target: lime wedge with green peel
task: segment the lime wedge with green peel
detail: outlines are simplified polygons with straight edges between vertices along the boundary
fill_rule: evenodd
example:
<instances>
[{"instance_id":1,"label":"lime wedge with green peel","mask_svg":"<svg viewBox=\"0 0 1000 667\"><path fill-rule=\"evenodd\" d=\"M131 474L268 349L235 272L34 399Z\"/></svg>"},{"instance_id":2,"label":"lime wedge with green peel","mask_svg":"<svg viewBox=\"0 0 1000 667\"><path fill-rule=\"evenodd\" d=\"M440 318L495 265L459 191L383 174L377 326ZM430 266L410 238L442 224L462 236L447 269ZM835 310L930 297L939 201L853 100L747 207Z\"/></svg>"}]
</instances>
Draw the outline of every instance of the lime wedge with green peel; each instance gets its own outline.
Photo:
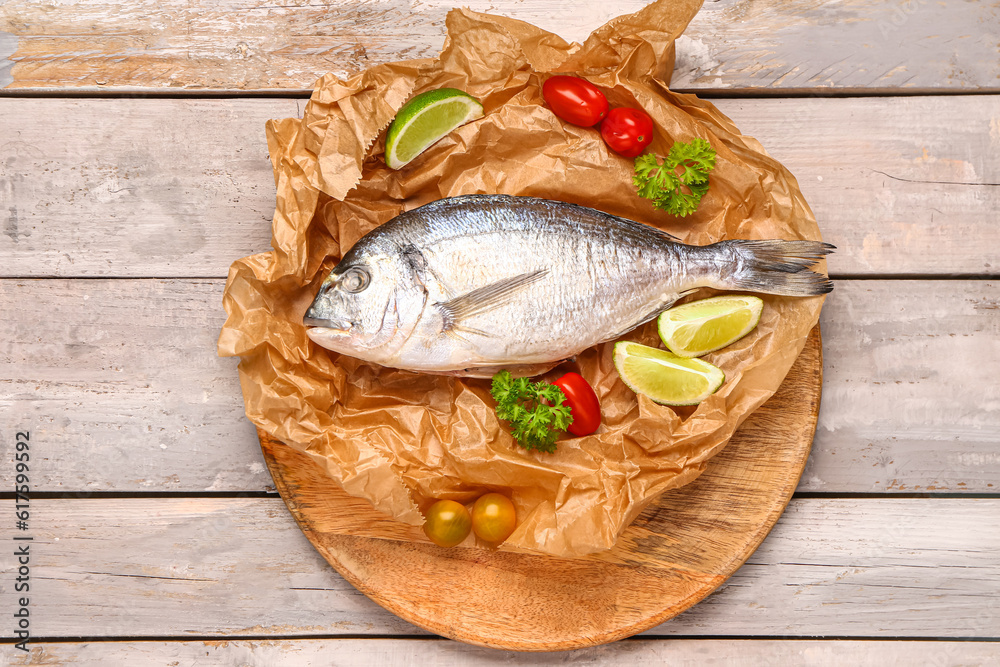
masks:
<instances>
[{"instance_id":1,"label":"lime wedge with green peel","mask_svg":"<svg viewBox=\"0 0 1000 667\"><path fill-rule=\"evenodd\" d=\"M388 129L385 147L385 162L392 169L400 169L437 141L458 127L483 116L483 106L478 100L464 92L453 88L444 88L419 94L404 105L397 114Z\"/></svg>"},{"instance_id":2,"label":"lime wedge with green peel","mask_svg":"<svg viewBox=\"0 0 1000 667\"><path fill-rule=\"evenodd\" d=\"M676 406L697 404L718 390L726 378L721 369L700 359L679 357L667 351L632 342L619 342L614 345L614 363L623 382L636 393L643 394L657 403Z\"/></svg>"},{"instance_id":3,"label":"lime wedge with green peel","mask_svg":"<svg viewBox=\"0 0 1000 667\"><path fill-rule=\"evenodd\" d=\"M671 352L682 357L697 357L727 346L745 336L758 325L764 303L759 297L738 295L713 297L688 303L663 312L658 319L658 329L660 337Z\"/></svg>"}]
</instances>

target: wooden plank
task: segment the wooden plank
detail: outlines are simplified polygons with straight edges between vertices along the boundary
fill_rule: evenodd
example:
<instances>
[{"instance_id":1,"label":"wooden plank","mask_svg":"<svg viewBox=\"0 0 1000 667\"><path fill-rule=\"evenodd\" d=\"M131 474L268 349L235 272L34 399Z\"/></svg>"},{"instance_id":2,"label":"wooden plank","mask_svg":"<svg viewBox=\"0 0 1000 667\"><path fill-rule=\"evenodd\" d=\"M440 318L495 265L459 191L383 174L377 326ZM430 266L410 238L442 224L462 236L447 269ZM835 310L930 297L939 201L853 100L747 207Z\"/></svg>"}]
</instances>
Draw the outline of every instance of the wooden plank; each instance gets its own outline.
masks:
<instances>
[{"instance_id":1,"label":"wooden plank","mask_svg":"<svg viewBox=\"0 0 1000 667\"><path fill-rule=\"evenodd\" d=\"M31 642L31 655L14 655L8 665L54 664L93 667L178 664L272 665L293 664L299 667L328 667L334 659L339 667L359 667L424 664L442 667L533 665L566 665L566 653L515 653L472 646L444 640L384 639L284 639L280 640L228 640L176 642L156 641L65 643ZM638 667L659 667L666 664L678 667L702 667L707 663L750 667L763 664L793 664L803 667L827 667L835 663L860 667L908 667L919 664L940 667L990 664L1000 660L1000 645L991 642L856 640L787 640L635 639L572 652L574 662L591 665L629 664Z\"/></svg>"},{"instance_id":2,"label":"wooden plank","mask_svg":"<svg viewBox=\"0 0 1000 667\"><path fill-rule=\"evenodd\" d=\"M262 131L265 118L297 115L303 101L272 99L244 100L100 100L0 99L0 209L4 233L0 238L0 276L225 277L229 264L240 256L269 249L274 187ZM1000 164L985 147L1000 147L1000 96L965 97L718 100L718 106L795 173L827 239L839 247L828 263L834 275L931 274L991 275L1000 268ZM46 118L73 119L54 131Z\"/></svg>"},{"instance_id":3,"label":"wooden plank","mask_svg":"<svg viewBox=\"0 0 1000 667\"><path fill-rule=\"evenodd\" d=\"M252 491L272 488L251 423L246 420L234 360L215 357L215 341L225 316L220 305L223 281L139 280L10 280L0 283L0 311L17 315L0 321L0 409L6 417L0 427L0 459L12 459L13 431L30 429L41 461L31 475L38 491ZM997 453L1000 407L992 373L1000 364L1000 285L993 281L838 281L821 314L825 365L820 419L813 451L799 490L832 492L1000 492L1000 457ZM9 467L0 469L2 484L9 489L13 473Z\"/></svg>"},{"instance_id":4,"label":"wooden plank","mask_svg":"<svg viewBox=\"0 0 1000 667\"><path fill-rule=\"evenodd\" d=\"M819 421L812 452L798 489L803 491L914 492L1000 491L1000 395L993 375L1000 362L1000 283L955 281L838 281L821 314L824 349L824 384Z\"/></svg>"},{"instance_id":5,"label":"wooden plank","mask_svg":"<svg viewBox=\"0 0 1000 667\"><path fill-rule=\"evenodd\" d=\"M251 637L313 635L422 634L355 591L317 555L279 499L130 499L36 500L31 503L31 631L35 637ZM1000 499L805 499L793 501L765 543L719 591L677 618L652 629L650 635L894 637L1000 637ZM0 567L9 573L14 567L13 549L0 553ZM0 591L3 609L14 608L12 586Z\"/></svg>"},{"instance_id":6,"label":"wooden plank","mask_svg":"<svg viewBox=\"0 0 1000 667\"><path fill-rule=\"evenodd\" d=\"M441 0L398 1L342 0L277 4L257 0L136 2L123 5L72 0L52 6L17 0L0 7L0 85L10 90L60 89L244 90L307 89L327 71L345 77L369 66L396 60L437 55L443 43L445 14L455 3ZM988 28L998 23L998 4L992 0L964 3L961 10L925 0L896 0L880 3L798 0L724 0L706 3L679 42L675 87L693 90L718 89L955 90L998 89L1000 51ZM625 0L617 3L577 2L571 12L554 12L546 0L468 0L466 6L531 22L571 40L583 40L591 31L616 16L640 9L648 0Z\"/></svg>"},{"instance_id":7,"label":"wooden plank","mask_svg":"<svg viewBox=\"0 0 1000 667\"><path fill-rule=\"evenodd\" d=\"M983 0L963 4L959 10L953 5L922 0L893 0L875 3L853 0L763 0L724 0L707 3L677 44L678 58L673 87L695 90L751 89L787 92L822 89L851 91L948 90L1000 89L1000 45L995 38L995 26L1000 24L1000 2Z\"/></svg>"},{"instance_id":8,"label":"wooden plank","mask_svg":"<svg viewBox=\"0 0 1000 667\"><path fill-rule=\"evenodd\" d=\"M283 100L198 101L194 100L37 100L0 100L0 199L4 233L0 240L0 258L22 258L7 266L5 275L225 276L229 263L241 256L270 249L270 224L274 209L274 183L265 141L264 124L271 117L296 116L303 101Z\"/></svg>"},{"instance_id":9,"label":"wooden plank","mask_svg":"<svg viewBox=\"0 0 1000 667\"><path fill-rule=\"evenodd\" d=\"M2 451L13 458L14 430L31 430L34 489L40 491L232 491L273 489L252 424L245 418L235 359L220 359L214 348L225 314L221 307L222 281L117 281L37 280L4 282L0 292L1 311L19 315L0 321L2 369L0 408L4 414ZM14 481L9 466L2 473L8 489Z\"/></svg>"},{"instance_id":10,"label":"wooden plank","mask_svg":"<svg viewBox=\"0 0 1000 667\"><path fill-rule=\"evenodd\" d=\"M988 230L1000 216L1000 161L994 157L1000 148L1000 96L948 98L928 97L868 99L784 100L718 100L718 106L747 134L757 137L771 155L783 163L797 178L827 240L839 247L828 263L831 274L848 275L934 274L957 275L994 275L1000 272L1000 245L984 250L983 243L993 244L993 232Z\"/></svg>"}]
</instances>

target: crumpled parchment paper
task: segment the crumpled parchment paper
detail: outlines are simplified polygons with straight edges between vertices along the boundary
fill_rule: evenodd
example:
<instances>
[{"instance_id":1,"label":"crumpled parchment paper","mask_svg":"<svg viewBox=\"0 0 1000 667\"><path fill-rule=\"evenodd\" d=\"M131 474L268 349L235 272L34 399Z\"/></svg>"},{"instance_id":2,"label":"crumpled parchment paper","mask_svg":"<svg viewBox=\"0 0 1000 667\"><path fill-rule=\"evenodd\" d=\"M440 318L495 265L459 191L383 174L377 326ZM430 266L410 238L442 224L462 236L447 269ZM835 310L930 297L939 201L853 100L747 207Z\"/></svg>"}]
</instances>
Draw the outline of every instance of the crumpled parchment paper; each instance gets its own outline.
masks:
<instances>
[{"instance_id":1,"label":"crumpled parchment paper","mask_svg":"<svg viewBox=\"0 0 1000 667\"><path fill-rule=\"evenodd\" d=\"M495 416L488 382L386 369L328 351L309 342L301 319L325 275L361 236L399 213L440 198L473 193L531 195L581 204L662 228L689 243L703 245L723 239L820 238L819 228L792 175L708 102L667 89L673 62L673 42L701 6L699 0L662 0L600 28L581 46L517 20L455 9L447 17L448 37L440 57L380 65L342 82L330 76L320 79L301 119L270 120L266 128L277 193L272 251L243 258L232 265L223 298L228 318L218 341L219 355L237 355L247 416L264 431L309 455L350 494L366 499L378 510L415 526L434 500L447 498L470 503L486 491L499 491L513 498L519 526L501 548L572 557L609 549L625 526L658 494L696 479L742 421L776 391L818 319L823 298L766 297L763 318L753 334L705 359L723 368L727 379L721 390L695 408L662 407L626 389L613 367L611 343L587 350L574 363L600 395L604 424L594 436L561 439L556 454L529 453L516 445ZM719 152L709 191L695 215L681 219L656 210L631 185L632 161L608 151L597 130L562 123L541 101L541 83L553 73L575 73L602 88L612 105L640 107L653 117L657 133L649 150L665 156L673 142L703 137ZM486 116L456 130L398 172L386 168L382 157L385 127L411 95L442 87L456 87L481 99ZM659 346L653 322L624 337Z\"/></svg>"}]
</instances>

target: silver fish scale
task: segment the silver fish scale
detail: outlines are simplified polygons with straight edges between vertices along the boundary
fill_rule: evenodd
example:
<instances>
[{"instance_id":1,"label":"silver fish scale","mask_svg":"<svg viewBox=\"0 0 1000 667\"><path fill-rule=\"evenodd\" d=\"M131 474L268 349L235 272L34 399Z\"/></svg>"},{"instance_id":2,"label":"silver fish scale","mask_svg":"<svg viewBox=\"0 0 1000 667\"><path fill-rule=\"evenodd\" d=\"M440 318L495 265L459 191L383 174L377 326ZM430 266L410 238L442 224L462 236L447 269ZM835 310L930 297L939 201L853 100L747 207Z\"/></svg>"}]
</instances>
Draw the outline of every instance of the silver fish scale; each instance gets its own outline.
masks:
<instances>
[{"instance_id":1,"label":"silver fish scale","mask_svg":"<svg viewBox=\"0 0 1000 667\"><path fill-rule=\"evenodd\" d=\"M385 230L385 241L420 248L432 277L427 283L430 291L429 308L494 282L541 270L548 271L543 279L522 289L513 299L461 322L458 332L440 332L416 331L414 343L402 351L405 363L416 363L434 347L434 363L459 359L466 350L469 364L486 365L511 361L529 364L570 356L595 343L615 338L641 323L676 299L680 289L669 276L685 277L668 236L652 228L575 205L539 199L472 195L436 202L399 216L399 224Z\"/></svg>"}]
</instances>

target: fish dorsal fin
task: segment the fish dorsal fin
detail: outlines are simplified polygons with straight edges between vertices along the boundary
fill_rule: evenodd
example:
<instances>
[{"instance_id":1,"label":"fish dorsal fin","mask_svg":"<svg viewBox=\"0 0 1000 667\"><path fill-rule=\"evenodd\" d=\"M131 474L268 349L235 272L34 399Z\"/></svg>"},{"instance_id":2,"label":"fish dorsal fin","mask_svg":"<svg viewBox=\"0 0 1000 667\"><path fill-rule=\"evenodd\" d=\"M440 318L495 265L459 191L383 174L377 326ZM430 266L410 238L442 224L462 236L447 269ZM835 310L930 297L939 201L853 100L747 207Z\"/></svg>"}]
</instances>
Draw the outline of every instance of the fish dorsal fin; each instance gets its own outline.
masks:
<instances>
[{"instance_id":1,"label":"fish dorsal fin","mask_svg":"<svg viewBox=\"0 0 1000 667\"><path fill-rule=\"evenodd\" d=\"M447 331L458 328L463 320L473 316L496 308L510 301L519 291L544 278L548 273L548 269L541 269L536 271L507 278L476 289L447 301L436 304L443 314L443 329Z\"/></svg>"},{"instance_id":2,"label":"fish dorsal fin","mask_svg":"<svg viewBox=\"0 0 1000 667\"><path fill-rule=\"evenodd\" d=\"M676 243L681 243L681 240L677 237L659 228L651 227L652 230L658 235L669 241Z\"/></svg>"}]
</instances>

